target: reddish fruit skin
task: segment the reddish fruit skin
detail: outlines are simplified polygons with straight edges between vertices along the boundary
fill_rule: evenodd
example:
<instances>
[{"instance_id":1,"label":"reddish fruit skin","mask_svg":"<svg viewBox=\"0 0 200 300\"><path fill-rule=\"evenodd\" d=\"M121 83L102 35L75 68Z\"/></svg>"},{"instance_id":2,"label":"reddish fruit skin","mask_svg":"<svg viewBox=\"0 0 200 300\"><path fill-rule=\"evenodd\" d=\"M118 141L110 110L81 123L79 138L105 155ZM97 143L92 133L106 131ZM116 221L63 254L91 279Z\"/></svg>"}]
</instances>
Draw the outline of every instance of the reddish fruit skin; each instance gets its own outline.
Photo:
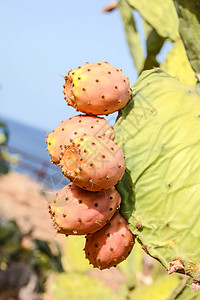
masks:
<instances>
[{"instance_id":1,"label":"reddish fruit skin","mask_svg":"<svg viewBox=\"0 0 200 300\"><path fill-rule=\"evenodd\" d=\"M131 251L135 242L135 238L129 229L127 221L121 216L119 212L116 213L107 225L106 225L101 229L95 233L91 235L86 236L86 240L85 249L86 257L94 267L101 269L106 269L115 266L127 258Z\"/></svg>"},{"instance_id":2,"label":"reddish fruit skin","mask_svg":"<svg viewBox=\"0 0 200 300\"><path fill-rule=\"evenodd\" d=\"M91 135L100 136L104 136L110 139L114 140L114 131L107 121L103 118L93 116L81 115L76 116L61 122L61 124L51 133L47 137L46 141L47 145L47 149L51 157L51 161L55 164L58 164L60 160L60 155L65 145L75 138L90 134Z\"/></svg>"},{"instance_id":3,"label":"reddish fruit skin","mask_svg":"<svg viewBox=\"0 0 200 300\"><path fill-rule=\"evenodd\" d=\"M106 191L97 192L97 193L86 191L78 187L74 184L70 183L61 190L57 195L55 200L50 204L49 209L52 218L57 229L59 233L70 235L84 235L95 232L100 229L111 219L115 212L121 201L120 195L114 187L113 187Z\"/></svg>"},{"instance_id":4,"label":"reddish fruit skin","mask_svg":"<svg viewBox=\"0 0 200 300\"><path fill-rule=\"evenodd\" d=\"M111 65L105 62L100 63L87 63L81 66L74 70L69 71L68 75L65 76L65 84L63 85L64 89L65 100L67 101L68 105L72 106L78 110L85 113L95 115L106 115L114 112L119 110L125 106L130 99L131 93L129 79L124 75L122 71Z\"/></svg>"},{"instance_id":5,"label":"reddish fruit skin","mask_svg":"<svg viewBox=\"0 0 200 300\"><path fill-rule=\"evenodd\" d=\"M84 189L91 191L99 191L108 189L113 186L116 185L119 180L121 180L126 168L126 164L125 160L124 155L121 149L116 143L111 140L106 138L90 136L88 135L83 138L79 138L75 139L63 150L63 154L59 164L62 169L63 174L66 176L78 186Z\"/></svg>"}]
</instances>

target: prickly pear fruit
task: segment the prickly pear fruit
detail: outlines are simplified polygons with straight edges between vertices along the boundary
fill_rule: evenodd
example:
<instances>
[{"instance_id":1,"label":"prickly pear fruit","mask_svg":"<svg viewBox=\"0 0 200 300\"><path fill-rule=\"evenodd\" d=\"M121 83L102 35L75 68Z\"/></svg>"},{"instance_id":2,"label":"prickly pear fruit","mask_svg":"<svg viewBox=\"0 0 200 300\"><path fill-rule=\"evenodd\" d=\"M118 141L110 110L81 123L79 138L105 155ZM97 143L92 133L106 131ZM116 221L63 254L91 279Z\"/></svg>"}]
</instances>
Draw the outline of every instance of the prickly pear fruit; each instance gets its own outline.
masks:
<instances>
[{"instance_id":1,"label":"prickly pear fruit","mask_svg":"<svg viewBox=\"0 0 200 300\"><path fill-rule=\"evenodd\" d=\"M101 136L98 137L89 135L84 137L75 139L67 145L63 151L62 157L59 164L62 169L63 174L66 176L78 186L84 189L91 191L97 191L104 190L108 189L116 184L122 177L125 171L126 165L124 155L121 149L116 143L109 139Z\"/></svg>"},{"instance_id":2,"label":"prickly pear fruit","mask_svg":"<svg viewBox=\"0 0 200 300\"><path fill-rule=\"evenodd\" d=\"M130 87L129 80L122 72L122 71L111 65L105 62L103 63L87 63L78 68L74 70L69 71L65 78L64 90L65 100L67 101L68 105L72 106L78 110L85 113L95 115L104 115L112 113L119 110L125 106L130 99L131 92Z\"/></svg>"},{"instance_id":3,"label":"prickly pear fruit","mask_svg":"<svg viewBox=\"0 0 200 300\"><path fill-rule=\"evenodd\" d=\"M114 131L107 121L103 118L97 117L95 116L79 115L68 119L64 121L51 133L47 137L46 141L47 145L47 149L51 157L52 163L58 164L60 160L60 156L61 152L64 148L64 145L68 144L72 140L75 138L84 136L89 134L90 135L104 136L110 139L114 140Z\"/></svg>"},{"instance_id":4,"label":"prickly pear fruit","mask_svg":"<svg viewBox=\"0 0 200 300\"><path fill-rule=\"evenodd\" d=\"M101 191L96 193L84 190L78 187L75 184L71 183L66 186L57 194L56 198L49 206L49 211L53 219L54 223L59 233L63 233L69 235L84 235L95 232L100 229L111 219L115 212L121 201L120 195L114 187L111 188L105 191Z\"/></svg>"},{"instance_id":5,"label":"prickly pear fruit","mask_svg":"<svg viewBox=\"0 0 200 300\"><path fill-rule=\"evenodd\" d=\"M107 224L101 229L93 234L86 236L86 240L85 249L86 257L94 267L101 269L111 268L109 267L115 266L127 258L131 251L133 247L135 240L133 235L129 229L127 221L122 217L120 213L117 212L113 217L108 224Z\"/></svg>"}]
</instances>

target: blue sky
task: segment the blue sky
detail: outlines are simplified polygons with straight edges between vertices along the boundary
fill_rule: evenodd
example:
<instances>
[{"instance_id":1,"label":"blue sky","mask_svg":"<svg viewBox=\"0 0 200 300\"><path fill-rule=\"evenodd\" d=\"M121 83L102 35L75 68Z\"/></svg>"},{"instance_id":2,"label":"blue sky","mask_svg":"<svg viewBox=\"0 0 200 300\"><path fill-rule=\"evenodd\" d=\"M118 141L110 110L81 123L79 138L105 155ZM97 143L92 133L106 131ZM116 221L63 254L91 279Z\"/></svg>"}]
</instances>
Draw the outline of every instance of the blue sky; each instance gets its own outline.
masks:
<instances>
[{"instance_id":1,"label":"blue sky","mask_svg":"<svg viewBox=\"0 0 200 300\"><path fill-rule=\"evenodd\" d=\"M77 67L87 62L107 61L111 64L123 70L130 79L131 85L136 79L136 74L126 41L122 20L117 10L109 14L102 14L101 9L111 1L107 0L96 1L92 0L57 0L17 0L0 0L0 33L2 44L0 51L1 62L0 71L0 115L45 130L52 130L63 120L75 115L76 111L72 108L67 106L62 94L64 80L61 75L65 75L69 70Z\"/></svg>"}]
</instances>

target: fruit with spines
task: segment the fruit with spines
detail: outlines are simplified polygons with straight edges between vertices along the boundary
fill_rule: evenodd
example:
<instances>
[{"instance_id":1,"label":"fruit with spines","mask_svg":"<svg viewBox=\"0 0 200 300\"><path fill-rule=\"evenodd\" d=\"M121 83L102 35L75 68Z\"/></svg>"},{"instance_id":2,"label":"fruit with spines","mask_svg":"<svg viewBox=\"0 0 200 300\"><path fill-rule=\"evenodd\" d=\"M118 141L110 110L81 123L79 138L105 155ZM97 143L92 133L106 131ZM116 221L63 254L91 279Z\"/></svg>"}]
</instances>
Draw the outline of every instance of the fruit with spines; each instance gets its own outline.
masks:
<instances>
[{"instance_id":1,"label":"fruit with spines","mask_svg":"<svg viewBox=\"0 0 200 300\"><path fill-rule=\"evenodd\" d=\"M62 121L60 125L48 135L46 141L47 145L47 149L51 157L51 161L55 164L58 164L60 160L60 155L66 144L67 144L75 138L84 136L89 134L97 136L104 136L110 139L114 140L114 131L107 121L103 118L98 117L94 116L82 115L77 115L79 116L72 117L64 121Z\"/></svg>"},{"instance_id":2,"label":"fruit with spines","mask_svg":"<svg viewBox=\"0 0 200 300\"><path fill-rule=\"evenodd\" d=\"M120 147L113 141L107 138L99 136L100 137L88 135L81 138L77 138L68 144L63 151L59 166L61 167L63 174L76 184L78 186L84 189L91 191L99 191L108 189L113 186L117 184L117 182L121 180L126 168L126 164L125 160L124 155Z\"/></svg>"},{"instance_id":3,"label":"fruit with spines","mask_svg":"<svg viewBox=\"0 0 200 300\"><path fill-rule=\"evenodd\" d=\"M130 99L131 93L129 79L124 75L122 71L106 62L99 63L87 63L81 66L74 70L69 71L65 78L64 90L65 100L67 101L68 105L72 106L78 110L87 114L98 115L106 115L114 112L119 110L125 106Z\"/></svg>"},{"instance_id":4,"label":"fruit with spines","mask_svg":"<svg viewBox=\"0 0 200 300\"><path fill-rule=\"evenodd\" d=\"M120 195L114 187L107 190L94 193L95 192L86 191L78 187L75 184L71 183L66 186L57 194L55 199L50 203L49 207L49 211L52 218L55 226L59 233L70 235L84 235L95 232L100 229L111 219L119 205L120 205L121 199Z\"/></svg>"},{"instance_id":5,"label":"fruit with spines","mask_svg":"<svg viewBox=\"0 0 200 300\"><path fill-rule=\"evenodd\" d=\"M87 258L94 267L101 269L106 269L115 266L127 258L131 251L133 247L135 240L134 236L129 229L128 224L125 218L117 211L108 224L98 231L90 235L86 236L85 253Z\"/></svg>"}]
</instances>

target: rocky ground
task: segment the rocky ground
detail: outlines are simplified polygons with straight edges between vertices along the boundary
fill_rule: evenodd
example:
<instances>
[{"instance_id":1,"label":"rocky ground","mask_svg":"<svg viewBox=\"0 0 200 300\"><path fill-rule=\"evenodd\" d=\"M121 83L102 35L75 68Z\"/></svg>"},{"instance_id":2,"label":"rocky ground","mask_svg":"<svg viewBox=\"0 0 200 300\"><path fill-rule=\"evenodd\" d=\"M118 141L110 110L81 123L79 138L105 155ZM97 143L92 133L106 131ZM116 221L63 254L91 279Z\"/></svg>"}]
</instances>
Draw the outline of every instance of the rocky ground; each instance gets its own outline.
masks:
<instances>
[{"instance_id":1,"label":"rocky ground","mask_svg":"<svg viewBox=\"0 0 200 300\"><path fill-rule=\"evenodd\" d=\"M0 216L4 217L8 219L16 219L21 228L26 232L31 229L33 229L33 233L36 238L48 240L52 239L61 242L62 238L61 236L57 235L52 225L51 219L50 219L47 207L48 207L48 201L54 197L56 192L49 189L41 183L32 179L29 176L20 174L13 172L11 172L8 174L0 177Z\"/></svg>"}]
</instances>

